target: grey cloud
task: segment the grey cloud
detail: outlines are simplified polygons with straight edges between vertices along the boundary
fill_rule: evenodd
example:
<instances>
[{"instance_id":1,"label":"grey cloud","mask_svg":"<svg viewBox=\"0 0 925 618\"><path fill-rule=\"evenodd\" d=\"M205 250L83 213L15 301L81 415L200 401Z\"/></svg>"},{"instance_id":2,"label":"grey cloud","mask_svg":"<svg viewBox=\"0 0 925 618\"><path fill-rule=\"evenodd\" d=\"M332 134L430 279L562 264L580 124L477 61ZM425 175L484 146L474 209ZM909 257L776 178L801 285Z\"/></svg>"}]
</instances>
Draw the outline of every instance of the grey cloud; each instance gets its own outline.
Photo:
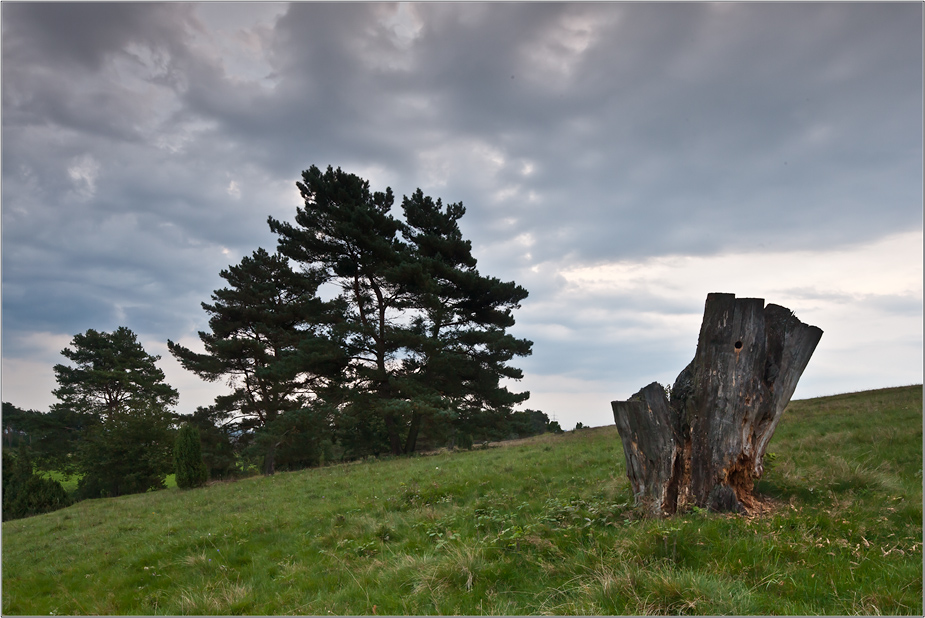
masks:
<instances>
[{"instance_id":1,"label":"grey cloud","mask_svg":"<svg viewBox=\"0 0 925 618\"><path fill-rule=\"evenodd\" d=\"M498 217L516 217L522 231L534 231L541 240L540 254L554 260L581 240L580 257L596 259L670 251L708 253L770 242L783 249L855 241L873 229L881 233L909 223L910 192L900 180L921 164L916 135L906 124L915 111L920 40L907 24L911 8L837 10L822 5L782 7L735 5L719 10L709 5L550 5L534 6L412 5L408 14L421 25L417 37L402 43L395 29L381 23L394 8L381 5L296 4L278 21L267 59L274 64L280 83L271 89L229 80L217 64L189 63L188 89L179 95L192 112L220 123L222 132L248 141L248 155L291 176L313 163L380 165L397 171L407 193L417 185L415 152L442 144L451 149L462 134L499 148L508 163L488 186L521 185L517 199L494 208L470 190L477 173L457 163L448 171L445 198L467 202L477 234L502 243L507 231L493 231ZM544 55L566 55L552 36L570 30L563 24L584 19L589 44L561 80L532 79ZM657 217L665 229L641 242L638 230ZM833 180L851 165L863 170L848 187ZM522 161L532 161L537 171L528 180L518 174ZM409 100L420 100L420 113L408 113ZM541 198L534 204L522 199L531 189ZM840 215L833 220L829 203L839 202ZM871 217L873 200L882 205L876 217Z\"/></svg>"},{"instance_id":2,"label":"grey cloud","mask_svg":"<svg viewBox=\"0 0 925 618\"><path fill-rule=\"evenodd\" d=\"M588 294L575 291L563 286L554 292L539 287L538 300L525 299L514 333L529 338L534 342L533 355L520 362L526 372L544 374L560 374L591 381L614 381L628 375L652 376L650 382L665 373L678 372L690 361L695 351L704 299L670 299L642 290ZM651 317L655 310L659 316L688 317L691 325L689 332L670 332L658 327ZM533 290L530 279L525 279L527 289ZM562 359L568 359L567 369Z\"/></svg>"},{"instance_id":3,"label":"grey cloud","mask_svg":"<svg viewBox=\"0 0 925 618\"><path fill-rule=\"evenodd\" d=\"M4 126L52 123L63 128L119 139L140 139L145 136L143 130L158 113L156 102L151 101L151 89L140 91L129 86L124 79L129 76L152 85L170 85L175 79L173 63L188 56L185 41L188 32L198 27L191 5L170 3L8 3L3 6L3 84ZM120 70L116 65L117 60L123 63Z\"/></svg>"},{"instance_id":4,"label":"grey cloud","mask_svg":"<svg viewBox=\"0 0 925 618\"><path fill-rule=\"evenodd\" d=\"M885 313L906 316L921 316L922 312L922 297L911 294L906 295L881 295L875 296L867 300L867 304Z\"/></svg>"},{"instance_id":5,"label":"grey cloud","mask_svg":"<svg viewBox=\"0 0 925 618\"><path fill-rule=\"evenodd\" d=\"M916 316L922 314L922 299L920 295L914 293L902 294L853 294L807 288L791 288L782 291L788 297L833 303L843 305L853 305L860 309L873 309L880 313L897 316Z\"/></svg>"},{"instance_id":6,"label":"grey cloud","mask_svg":"<svg viewBox=\"0 0 925 618\"><path fill-rule=\"evenodd\" d=\"M44 3L6 3L3 8L4 20L8 26L4 30L4 56L11 62L18 64L42 62L60 66L99 70L109 55L125 53L126 46L132 42L158 47L174 42L183 33L185 23L193 22L192 5L177 3L91 3L48 2Z\"/></svg>"},{"instance_id":7,"label":"grey cloud","mask_svg":"<svg viewBox=\"0 0 925 618\"><path fill-rule=\"evenodd\" d=\"M733 6L729 20L715 19L707 5L685 8L655 4L623 12L624 20L587 53L597 57L586 64L589 77L561 96L533 91L528 101L511 97L509 105L482 105L483 87L460 88L446 115L462 128L490 133L495 115L506 121L496 140L511 158L537 160L536 180L524 183L543 197L539 204L505 204L504 216L518 216L522 231L536 231L547 256L556 256L580 239L580 255L591 259L671 252L713 253L719 250L746 249L765 241L783 249L849 242L875 231L880 233L915 222L915 184L903 182L921 162L917 133L894 118L921 124L916 113L920 38L895 8L892 27L908 29L904 38L886 29L864 30L877 11L869 6L841 19L825 8L796 6L776 12L767 6ZM546 109L546 117L530 117L531 102ZM543 128L518 134L518 120L526 116L525 126ZM842 172L855 167L859 173L846 186ZM469 179L453 178L450 186L457 188ZM487 226L479 230L500 242ZM492 218L484 204L481 213Z\"/></svg>"},{"instance_id":8,"label":"grey cloud","mask_svg":"<svg viewBox=\"0 0 925 618\"><path fill-rule=\"evenodd\" d=\"M205 322L199 305L221 282L217 272L257 247L274 247L265 218L292 219L296 203L292 185L307 166L332 164L373 178L376 190L389 183L399 197L416 189L468 207L460 226L473 241L481 272L523 284L531 293L518 317L518 334L536 340L536 353L524 365L534 371L554 373L566 357L579 376L604 376L649 364L652 353L687 359L692 352L661 339L628 351L608 365L614 342L588 334L631 324L588 315L546 267L603 263L622 259L846 246L921 226L922 6L914 3L688 3L414 3L402 6L373 3L296 3L274 20L237 30L244 69L219 50L228 43L201 5L172 3L55 4L3 3L3 268L4 343L12 346L18 332L40 329L58 333L116 326L121 318L157 336L177 338ZM655 307L668 313L700 313L703 299L692 299L692 309L638 291L592 299L602 314ZM554 322L576 334L569 342L530 329ZM906 299L880 299L883 311L915 311ZM251 14L255 6L229 3L226 11Z\"/></svg>"},{"instance_id":9,"label":"grey cloud","mask_svg":"<svg viewBox=\"0 0 925 618\"><path fill-rule=\"evenodd\" d=\"M531 357L518 361L514 364L522 369L525 375L562 376L605 385L614 384L628 380L638 384L637 389L653 381L659 381L666 385L671 383L694 356L695 348L688 348L675 342L663 341L641 343L628 341L609 343L582 343L546 342L542 347L535 345L536 353ZM565 368L562 362L555 362L555 358L569 360Z\"/></svg>"}]
</instances>

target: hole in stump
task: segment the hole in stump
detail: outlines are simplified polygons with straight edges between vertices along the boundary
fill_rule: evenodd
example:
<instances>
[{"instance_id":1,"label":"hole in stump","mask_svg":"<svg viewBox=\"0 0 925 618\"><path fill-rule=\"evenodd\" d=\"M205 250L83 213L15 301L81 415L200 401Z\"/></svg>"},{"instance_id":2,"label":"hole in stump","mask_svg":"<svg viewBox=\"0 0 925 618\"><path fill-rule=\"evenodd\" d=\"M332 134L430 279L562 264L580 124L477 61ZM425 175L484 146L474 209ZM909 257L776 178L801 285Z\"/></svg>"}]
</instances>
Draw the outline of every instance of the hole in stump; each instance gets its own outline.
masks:
<instances>
[{"instance_id":1,"label":"hole in stump","mask_svg":"<svg viewBox=\"0 0 925 618\"><path fill-rule=\"evenodd\" d=\"M743 345L742 341L736 341L735 344L735 349L741 349Z\"/></svg>"}]
</instances>

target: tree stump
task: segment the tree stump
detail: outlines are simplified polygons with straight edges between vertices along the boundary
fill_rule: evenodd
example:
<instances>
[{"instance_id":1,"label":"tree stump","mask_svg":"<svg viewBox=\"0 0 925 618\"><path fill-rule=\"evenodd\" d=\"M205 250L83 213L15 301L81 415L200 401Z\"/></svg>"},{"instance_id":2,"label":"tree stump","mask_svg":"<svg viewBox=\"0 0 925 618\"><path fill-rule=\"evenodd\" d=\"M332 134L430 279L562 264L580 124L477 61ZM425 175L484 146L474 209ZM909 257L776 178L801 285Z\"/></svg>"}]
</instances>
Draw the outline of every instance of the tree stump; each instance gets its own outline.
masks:
<instances>
[{"instance_id":1,"label":"tree stump","mask_svg":"<svg viewBox=\"0 0 925 618\"><path fill-rule=\"evenodd\" d=\"M692 504L713 511L751 512L757 505L753 494L754 482L762 476L765 450L805 368L822 335L822 329L802 323L789 309L754 298L736 299L733 294L711 293L707 297L696 353L690 364L679 374L669 393L658 383L649 384L626 401L612 401L615 422L623 444L628 476L638 505L654 516L670 515Z\"/></svg>"}]
</instances>

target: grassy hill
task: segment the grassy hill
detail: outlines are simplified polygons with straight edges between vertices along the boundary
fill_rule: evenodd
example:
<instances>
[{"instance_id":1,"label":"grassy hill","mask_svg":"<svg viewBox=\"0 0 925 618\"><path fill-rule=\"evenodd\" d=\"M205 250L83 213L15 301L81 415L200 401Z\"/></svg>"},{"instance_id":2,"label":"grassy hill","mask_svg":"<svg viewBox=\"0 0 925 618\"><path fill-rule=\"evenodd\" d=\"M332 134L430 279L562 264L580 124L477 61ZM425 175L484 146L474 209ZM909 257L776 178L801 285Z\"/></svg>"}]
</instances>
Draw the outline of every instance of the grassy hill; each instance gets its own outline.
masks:
<instances>
[{"instance_id":1,"label":"grassy hill","mask_svg":"<svg viewBox=\"0 0 925 618\"><path fill-rule=\"evenodd\" d=\"M619 439L614 426L537 437L498 447L409 458L362 462L218 484L192 491L171 490L86 502L43 516L2 523L2 609L4 614L546 614L922 614L922 387L913 386L792 402L768 450L775 454L757 491L773 500L773 511L755 518L697 512L664 521L635 518Z\"/></svg>"}]
</instances>

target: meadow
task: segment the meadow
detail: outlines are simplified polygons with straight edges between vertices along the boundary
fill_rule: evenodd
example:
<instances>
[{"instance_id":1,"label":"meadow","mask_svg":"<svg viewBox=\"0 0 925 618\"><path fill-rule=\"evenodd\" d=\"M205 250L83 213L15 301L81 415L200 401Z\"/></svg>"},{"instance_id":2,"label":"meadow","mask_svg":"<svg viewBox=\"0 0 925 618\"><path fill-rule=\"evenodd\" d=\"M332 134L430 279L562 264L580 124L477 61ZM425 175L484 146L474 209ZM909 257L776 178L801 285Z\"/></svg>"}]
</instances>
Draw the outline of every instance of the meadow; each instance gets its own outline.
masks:
<instances>
[{"instance_id":1,"label":"meadow","mask_svg":"<svg viewBox=\"0 0 925 618\"><path fill-rule=\"evenodd\" d=\"M614 426L579 430L486 447L406 458L372 460L220 483L189 491L175 489L83 502L53 513L2 523L2 609L4 614L546 614L922 614L922 386L910 386L792 402L774 436L765 475L755 488L767 502L768 512L750 517L694 511L662 521L642 518L634 511L619 438Z\"/></svg>"}]
</instances>

